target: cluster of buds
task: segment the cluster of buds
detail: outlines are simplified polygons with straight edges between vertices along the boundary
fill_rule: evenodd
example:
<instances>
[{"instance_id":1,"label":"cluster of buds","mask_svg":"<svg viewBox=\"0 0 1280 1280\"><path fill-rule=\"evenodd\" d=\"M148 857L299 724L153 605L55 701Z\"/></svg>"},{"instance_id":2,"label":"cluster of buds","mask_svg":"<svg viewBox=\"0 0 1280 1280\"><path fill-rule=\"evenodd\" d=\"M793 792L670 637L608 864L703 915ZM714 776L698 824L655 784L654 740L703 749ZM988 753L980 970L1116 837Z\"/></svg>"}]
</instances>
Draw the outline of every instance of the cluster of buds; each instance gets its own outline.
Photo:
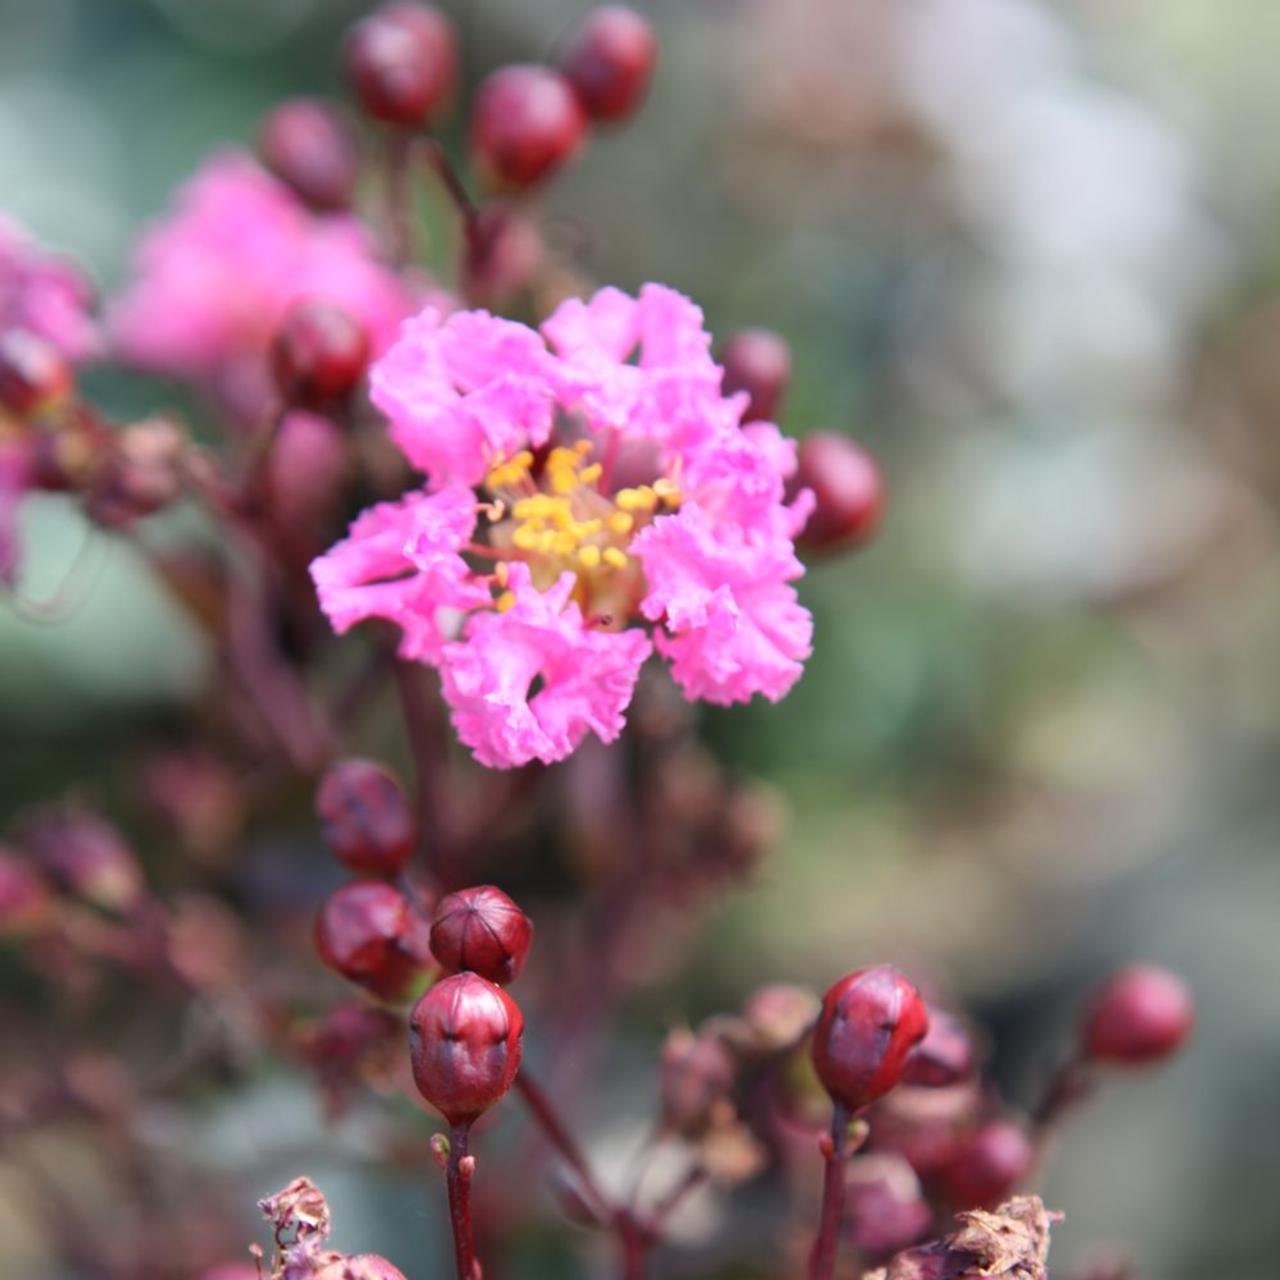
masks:
<instances>
[{"instance_id":1,"label":"cluster of buds","mask_svg":"<svg viewBox=\"0 0 1280 1280\"><path fill-rule=\"evenodd\" d=\"M886 480L874 458L847 435L833 431L817 431L808 433L798 444L796 470L789 480L788 492L793 495L807 490L813 497L813 509L797 537L797 544L812 554L825 554L855 549L868 541L880 526L886 503ZM792 360L789 346L780 334L765 328L749 328L730 335L719 351L726 393L744 393L748 398L745 420L779 421L791 378Z\"/></svg>"},{"instance_id":2,"label":"cluster of buds","mask_svg":"<svg viewBox=\"0 0 1280 1280\"><path fill-rule=\"evenodd\" d=\"M316 793L316 807L325 840L341 863L360 878L336 888L322 903L315 922L314 937L317 953L328 968L383 1000L399 1003L421 984L431 964L428 921L413 890L396 886L416 841L414 821L402 789L391 772L373 761L347 758L332 764L322 778Z\"/></svg>"},{"instance_id":3,"label":"cluster of buds","mask_svg":"<svg viewBox=\"0 0 1280 1280\"><path fill-rule=\"evenodd\" d=\"M519 1007L503 988L521 973L531 941L533 925L513 900L495 886L479 886L448 894L438 903L430 929L430 950L446 975L422 995L410 1014L411 1063L418 1092L455 1127L469 1125L508 1092L520 1065L523 1019Z\"/></svg>"}]
</instances>

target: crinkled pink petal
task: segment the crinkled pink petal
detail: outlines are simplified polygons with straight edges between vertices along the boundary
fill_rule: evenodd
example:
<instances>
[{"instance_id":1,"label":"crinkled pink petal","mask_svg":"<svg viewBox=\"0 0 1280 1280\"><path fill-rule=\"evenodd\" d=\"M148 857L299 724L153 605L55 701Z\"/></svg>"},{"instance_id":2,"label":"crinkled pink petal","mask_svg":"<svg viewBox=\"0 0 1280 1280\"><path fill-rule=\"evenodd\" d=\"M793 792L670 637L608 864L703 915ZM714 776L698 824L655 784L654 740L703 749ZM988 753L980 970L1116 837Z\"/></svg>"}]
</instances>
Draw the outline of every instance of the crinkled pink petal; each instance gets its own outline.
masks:
<instances>
[{"instance_id":1,"label":"crinkled pink petal","mask_svg":"<svg viewBox=\"0 0 1280 1280\"><path fill-rule=\"evenodd\" d=\"M375 241L361 222L347 215L316 216L245 153L226 152L213 156L179 192L172 212L146 230L135 253L133 282L112 306L109 324L118 350L131 363L171 375L209 379L225 364L249 352L261 357L285 309L304 299L320 299L344 308L365 326L373 351L382 351L392 340L412 301L400 280L377 260Z\"/></svg>"},{"instance_id":2,"label":"crinkled pink petal","mask_svg":"<svg viewBox=\"0 0 1280 1280\"><path fill-rule=\"evenodd\" d=\"M719 402L720 371L710 357L710 336L703 330L701 309L673 290L650 283L635 300L613 288L602 289L588 301L567 299L541 327L557 353L556 374L562 403L581 412L593 430L614 429L667 442L680 425L701 422L713 402Z\"/></svg>"},{"instance_id":3,"label":"crinkled pink petal","mask_svg":"<svg viewBox=\"0 0 1280 1280\"><path fill-rule=\"evenodd\" d=\"M788 539L710 521L699 507L689 503L677 514L659 518L633 540L631 549L644 566L649 591L641 606L646 618L664 621L667 633L657 635L658 650L672 661L673 676L688 697L723 704L748 700L757 692L776 702L795 683L810 652L812 620L788 582L804 572Z\"/></svg>"},{"instance_id":4,"label":"crinkled pink petal","mask_svg":"<svg viewBox=\"0 0 1280 1280\"><path fill-rule=\"evenodd\" d=\"M553 420L553 388L550 376L551 358L538 335L527 327L480 312L457 312L446 318L431 307L404 323L398 339L370 371L371 399L390 418L392 438L412 463L427 474L433 487L455 483L477 486L495 463L529 445L540 446L549 436Z\"/></svg>"},{"instance_id":5,"label":"crinkled pink petal","mask_svg":"<svg viewBox=\"0 0 1280 1280\"><path fill-rule=\"evenodd\" d=\"M472 535L476 518L474 495L466 488L452 487L433 494L414 494L399 501L379 504L362 513L352 525L348 536L310 565L321 607L340 634L364 619L379 617L397 624L402 629L400 656L435 664L446 641L444 624L450 613L482 607L492 602L488 586L473 575L459 552Z\"/></svg>"},{"instance_id":6,"label":"crinkled pink petal","mask_svg":"<svg viewBox=\"0 0 1280 1280\"><path fill-rule=\"evenodd\" d=\"M467 640L446 645L441 666L444 693L459 737L485 766L504 768L522 765L536 759L549 763L568 757L590 731L609 743L620 734L640 667L652 651L650 640L640 631L605 632L585 626L579 606L569 600L575 578L567 573L547 593L535 590L526 565L512 564L509 583L516 601L508 611L473 615L467 627ZM541 688L530 696L535 679L541 681Z\"/></svg>"}]
</instances>

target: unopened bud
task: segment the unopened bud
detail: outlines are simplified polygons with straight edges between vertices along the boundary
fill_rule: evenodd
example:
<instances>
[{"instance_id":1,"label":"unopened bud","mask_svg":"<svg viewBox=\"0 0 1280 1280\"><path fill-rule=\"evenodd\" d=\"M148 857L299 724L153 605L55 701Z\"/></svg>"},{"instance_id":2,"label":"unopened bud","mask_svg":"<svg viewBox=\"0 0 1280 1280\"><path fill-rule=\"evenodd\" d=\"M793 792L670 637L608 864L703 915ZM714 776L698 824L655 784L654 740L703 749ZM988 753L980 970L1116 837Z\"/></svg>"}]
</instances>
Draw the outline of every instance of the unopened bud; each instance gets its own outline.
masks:
<instances>
[{"instance_id":1,"label":"unopened bud","mask_svg":"<svg viewBox=\"0 0 1280 1280\"><path fill-rule=\"evenodd\" d=\"M341 308L320 300L308 300L297 303L286 312L277 329L272 346L272 362L278 386L286 401L292 405L317 406L341 400L354 388L364 371L369 355L367 335L358 321Z\"/></svg>"},{"instance_id":2,"label":"unopened bud","mask_svg":"<svg viewBox=\"0 0 1280 1280\"><path fill-rule=\"evenodd\" d=\"M1025 1128L1013 1120L997 1119L985 1124L964 1140L939 1173L939 1184L948 1201L957 1208L991 1208L1005 1200L1029 1174L1035 1160L1035 1148Z\"/></svg>"},{"instance_id":3,"label":"unopened bud","mask_svg":"<svg viewBox=\"0 0 1280 1280\"><path fill-rule=\"evenodd\" d=\"M848 437L835 432L818 432L805 437L800 443L797 456L798 466L790 486L793 490L808 488L814 493L815 507L798 539L803 546L820 551L836 550L855 546L867 540L879 525L884 509L886 493L884 478L874 459Z\"/></svg>"},{"instance_id":4,"label":"unopened bud","mask_svg":"<svg viewBox=\"0 0 1280 1280\"><path fill-rule=\"evenodd\" d=\"M331 969L386 1000L402 998L425 967L428 959L420 952L417 940L418 929L406 899L392 886L377 882L360 882L342 886L328 897L322 906L315 925L315 944L321 960Z\"/></svg>"},{"instance_id":5,"label":"unopened bud","mask_svg":"<svg viewBox=\"0 0 1280 1280\"><path fill-rule=\"evenodd\" d=\"M432 953L445 971L451 973L470 970L491 982L505 986L518 977L527 956L532 936L532 923L511 898L495 886L485 885L465 889L449 894L438 903L431 927L430 941Z\"/></svg>"},{"instance_id":6,"label":"unopened bud","mask_svg":"<svg viewBox=\"0 0 1280 1280\"><path fill-rule=\"evenodd\" d=\"M975 1055L972 1040L967 1030L959 1020L944 1011L929 1007L928 1012L928 1032L909 1056L903 1076L903 1083L933 1087L945 1087L972 1076L975 1064Z\"/></svg>"},{"instance_id":7,"label":"unopened bud","mask_svg":"<svg viewBox=\"0 0 1280 1280\"><path fill-rule=\"evenodd\" d=\"M259 135L259 151L266 166L305 202L318 210L327 211L346 208L350 203L359 174L360 154L358 142L345 119L330 104L310 99L297 99L280 104L263 120Z\"/></svg>"},{"instance_id":8,"label":"unopened bud","mask_svg":"<svg viewBox=\"0 0 1280 1280\"><path fill-rule=\"evenodd\" d=\"M782 336L768 329L754 328L740 331L726 341L720 356L724 371L723 388L726 393L746 392L750 401L742 419L746 422L775 420L791 376L791 352Z\"/></svg>"},{"instance_id":9,"label":"unopened bud","mask_svg":"<svg viewBox=\"0 0 1280 1280\"><path fill-rule=\"evenodd\" d=\"M519 1007L502 988L469 971L441 979L418 1000L410 1015L411 1063L415 1082L422 1096L452 1124L469 1123L501 1099L511 1086L520 1063L523 1020Z\"/></svg>"},{"instance_id":10,"label":"unopened bud","mask_svg":"<svg viewBox=\"0 0 1280 1280\"><path fill-rule=\"evenodd\" d=\"M901 1081L908 1055L927 1032L927 1009L917 989L897 970L883 964L855 971L834 984L826 994L813 1036L812 1057L817 1075L833 1100L855 1111L884 1095Z\"/></svg>"},{"instance_id":11,"label":"unopened bud","mask_svg":"<svg viewBox=\"0 0 1280 1280\"><path fill-rule=\"evenodd\" d=\"M413 851L416 830L411 810L396 777L383 766L371 760L352 758L341 760L330 766L321 780L316 795L316 810L322 824L323 838L341 862L357 873L391 876L399 872Z\"/></svg>"},{"instance_id":12,"label":"unopened bud","mask_svg":"<svg viewBox=\"0 0 1280 1280\"><path fill-rule=\"evenodd\" d=\"M70 365L54 344L26 329L10 329L0 335L0 406L21 418L32 416L54 407L69 396L74 380Z\"/></svg>"},{"instance_id":13,"label":"unopened bud","mask_svg":"<svg viewBox=\"0 0 1280 1280\"><path fill-rule=\"evenodd\" d=\"M1195 1023L1195 1003L1187 984L1175 974L1155 966L1141 965L1120 970L1095 993L1086 1013L1083 1031L1084 1052L1092 1059L1123 1064L1147 1064L1161 1060L1175 1052L1189 1036Z\"/></svg>"},{"instance_id":14,"label":"unopened bud","mask_svg":"<svg viewBox=\"0 0 1280 1280\"><path fill-rule=\"evenodd\" d=\"M478 167L492 186L521 190L546 179L570 160L581 144L586 124L574 93L563 76L550 68L529 64L507 66L492 73L479 87L472 106L471 145Z\"/></svg>"},{"instance_id":15,"label":"unopened bud","mask_svg":"<svg viewBox=\"0 0 1280 1280\"><path fill-rule=\"evenodd\" d=\"M344 51L347 75L364 109L374 119L391 124L413 126L438 115L452 98L458 76L458 51L456 34L450 20L435 6L405 1L383 5L355 25L346 39Z\"/></svg>"},{"instance_id":16,"label":"unopened bud","mask_svg":"<svg viewBox=\"0 0 1280 1280\"><path fill-rule=\"evenodd\" d=\"M86 809L42 810L23 825L20 841L36 855L56 882L68 892L99 908L124 914L138 903L144 891L142 875L134 855L114 828L102 818Z\"/></svg>"},{"instance_id":17,"label":"unopened bud","mask_svg":"<svg viewBox=\"0 0 1280 1280\"><path fill-rule=\"evenodd\" d=\"M644 100L657 58L658 43L650 22L634 10L620 5L604 5L590 12L574 38L562 62L562 68L586 114L597 121L616 122L627 118L636 112Z\"/></svg>"},{"instance_id":18,"label":"unopened bud","mask_svg":"<svg viewBox=\"0 0 1280 1280\"><path fill-rule=\"evenodd\" d=\"M660 1074L663 1122L671 1131L695 1138L709 1127L717 1111L728 1099L734 1082L735 1060L719 1037L711 1034L695 1034L686 1029L677 1029L669 1034L663 1047Z\"/></svg>"}]
</instances>

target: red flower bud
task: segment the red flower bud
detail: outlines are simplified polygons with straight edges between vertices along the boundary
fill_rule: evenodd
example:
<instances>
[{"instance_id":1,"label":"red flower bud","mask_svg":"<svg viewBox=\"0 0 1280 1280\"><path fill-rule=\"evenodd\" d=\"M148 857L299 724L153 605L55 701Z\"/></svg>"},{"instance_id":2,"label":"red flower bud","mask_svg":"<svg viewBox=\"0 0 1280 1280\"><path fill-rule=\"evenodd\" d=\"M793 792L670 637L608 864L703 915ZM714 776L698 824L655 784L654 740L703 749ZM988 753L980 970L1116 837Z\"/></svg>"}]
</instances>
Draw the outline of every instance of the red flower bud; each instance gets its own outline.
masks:
<instances>
[{"instance_id":1,"label":"red flower bud","mask_svg":"<svg viewBox=\"0 0 1280 1280\"><path fill-rule=\"evenodd\" d=\"M23 329L12 329L0 334L0 405L20 417L28 417L52 407L69 396L74 380L70 365L55 345L35 334Z\"/></svg>"},{"instance_id":2,"label":"red flower bud","mask_svg":"<svg viewBox=\"0 0 1280 1280\"><path fill-rule=\"evenodd\" d=\"M363 373L369 355L367 337L361 325L344 310L323 301L309 300L294 304L281 320L272 345L272 363L279 389L290 404L314 406L341 399L352 390Z\"/></svg>"},{"instance_id":3,"label":"red flower bud","mask_svg":"<svg viewBox=\"0 0 1280 1280\"><path fill-rule=\"evenodd\" d=\"M523 1018L518 1006L503 989L469 971L442 979L420 998L410 1014L411 1064L415 1082L424 1099L439 1110L452 1125L471 1122L500 1099L509 1090L520 1063Z\"/></svg>"},{"instance_id":4,"label":"red flower bud","mask_svg":"<svg viewBox=\"0 0 1280 1280\"><path fill-rule=\"evenodd\" d=\"M465 296L475 305L489 307L500 304L529 287L542 262L544 249L540 234L533 223L505 204L492 203L482 207L477 215L474 233L468 240L463 267Z\"/></svg>"},{"instance_id":5,"label":"red flower bud","mask_svg":"<svg viewBox=\"0 0 1280 1280\"><path fill-rule=\"evenodd\" d=\"M1029 1174L1035 1159L1035 1148L1024 1126L1011 1120L997 1119L986 1123L963 1142L939 1173L940 1189L949 1202L957 1208L991 1208L1004 1201Z\"/></svg>"},{"instance_id":6,"label":"red flower bud","mask_svg":"<svg viewBox=\"0 0 1280 1280\"><path fill-rule=\"evenodd\" d=\"M788 344L780 335L768 329L755 328L741 331L731 336L726 342L720 356L724 369L723 388L726 393L746 392L750 398L743 421L774 420L791 378L791 356Z\"/></svg>"},{"instance_id":7,"label":"red flower bud","mask_svg":"<svg viewBox=\"0 0 1280 1280\"><path fill-rule=\"evenodd\" d=\"M341 862L356 873L393 876L402 868L413 850L415 835L414 819L397 779L388 769L368 759L343 759L330 766L322 778L316 794L316 811L322 822L323 838Z\"/></svg>"},{"instance_id":8,"label":"red flower bud","mask_svg":"<svg viewBox=\"0 0 1280 1280\"><path fill-rule=\"evenodd\" d=\"M392 886L377 882L358 882L341 886L324 901L316 920L314 939L318 954L327 967L381 997L393 1000L402 997L428 961L419 947L415 920L406 899Z\"/></svg>"},{"instance_id":9,"label":"red flower bud","mask_svg":"<svg viewBox=\"0 0 1280 1280\"><path fill-rule=\"evenodd\" d=\"M926 1034L909 1056L903 1076L903 1083L931 1087L943 1087L957 1083L972 1075L975 1064L974 1047L968 1031L960 1021L948 1013L929 1007L928 1012L928 1029Z\"/></svg>"},{"instance_id":10,"label":"red flower bud","mask_svg":"<svg viewBox=\"0 0 1280 1280\"><path fill-rule=\"evenodd\" d=\"M144 882L137 861L114 827L92 812L69 809L42 811L32 817L21 829L20 842L39 858L55 882L68 892L96 906L112 912L125 913L138 904L144 892Z\"/></svg>"},{"instance_id":11,"label":"red flower bud","mask_svg":"<svg viewBox=\"0 0 1280 1280\"><path fill-rule=\"evenodd\" d=\"M403 1272L382 1255L368 1253L346 1256L340 1255L311 1273L312 1280L406 1280Z\"/></svg>"},{"instance_id":12,"label":"red flower bud","mask_svg":"<svg viewBox=\"0 0 1280 1280\"><path fill-rule=\"evenodd\" d=\"M1096 991L1086 1012L1083 1030L1084 1051L1089 1058L1119 1063L1140 1064L1155 1062L1174 1053L1190 1034L1195 1022L1195 1006L1190 990L1180 978L1166 970L1154 966L1138 965L1119 971Z\"/></svg>"},{"instance_id":13,"label":"red flower bud","mask_svg":"<svg viewBox=\"0 0 1280 1280\"><path fill-rule=\"evenodd\" d=\"M259 151L265 165L306 203L321 211L344 209L349 205L359 176L360 152L356 137L344 118L331 106L321 101L300 98L283 103L265 117L259 130Z\"/></svg>"},{"instance_id":14,"label":"red flower bud","mask_svg":"<svg viewBox=\"0 0 1280 1280\"><path fill-rule=\"evenodd\" d=\"M704 1132L712 1122L717 1105L726 1100L734 1083L735 1067L733 1058L719 1037L705 1033L696 1035L684 1028L669 1033L663 1048L660 1075L663 1121L672 1131L694 1138Z\"/></svg>"},{"instance_id":15,"label":"red flower bud","mask_svg":"<svg viewBox=\"0 0 1280 1280\"><path fill-rule=\"evenodd\" d=\"M649 22L634 10L620 5L604 5L590 13L574 38L562 62L562 68L586 114L596 120L615 122L631 116L640 106L646 94L657 58L657 39Z\"/></svg>"},{"instance_id":16,"label":"red flower bud","mask_svg":"<svg viewBox=\"0 0 1280 1280\"><path fill-rule=\"evenodd\" d=\"M437 115L452 97L457 83L459 58L457 39L452 23L437 7L423 4L404 2L384 5L356 24L348 35L344 49L347 75L365 111L372 117L389 124L416 125Z\"/></svg>"},{"instance_id":17,"label":"red flower bud","mask_svg":"<svg viewBox=\"0 0 1280 1280\"><path fill-rule=\"evenodd\" d=\"M879 524L885 503L885 483L879 467L869 454L845 436L832 432L819 432L808 436L799 443L798 470L791 483L792 489L810 488L814 493L816 505L798 539L802 545L814 550L831 550L854 546L867 540Z\"/></svg>"},{"instance_id":18,"label":"red flower bud","mask_svg":"<svg viewBox=\"0 0 1280 1280\"><path fill-rule=\"evenodd\" d=\"M443 969L450 973L469 970L496 984L505 985L517 978L526 959L532 936L532 923L511 898L495 886L485 885L464 889L447 895L438 905L431 925L430 942L432 953Z\"/></svg>"},{"instance_id":19,"label":"red flower bud","mask_svg":"<svg viewBox=\"0 0 1280 1280\"><path fill-rule=\"evenodd\" d=\"M476 162L485 177L494 187L527 188L550 176L574 155L584 136L585 120L575 95L564 77L550 68L534 65L511 65L491 73L477 90L472 109L471 144Z\"/></svg>"},{"instance_id":20,"label":"red flower bud","mask_svg":"<svg viewBox=\"0 0 1280 1280\"><path fill-rule=\"evenodd\" d=\"M882 965L854 971L835 984L827 991L813 1036L812 1059L819 1078L832 1099L856 1111L890 1091L901 1079L909 1053L927 1032L926 1005L914 986L893 967Z\"/></svg>"},{"instance_id":21,"label":"red flower bud","mask_svg":"<svg viewBox=\"0 0 1280 1280\"><path fill-rule=\"evenodd\" d=\"M183 490L182 464L189 440L175 421L158 417L126 425L114 435L112 449L98 475L93 478L86 496L86 509L93 519L104 526L114 528L127 526L136 519L160 511L178 499Z\"/></svg>"}]
</instances>

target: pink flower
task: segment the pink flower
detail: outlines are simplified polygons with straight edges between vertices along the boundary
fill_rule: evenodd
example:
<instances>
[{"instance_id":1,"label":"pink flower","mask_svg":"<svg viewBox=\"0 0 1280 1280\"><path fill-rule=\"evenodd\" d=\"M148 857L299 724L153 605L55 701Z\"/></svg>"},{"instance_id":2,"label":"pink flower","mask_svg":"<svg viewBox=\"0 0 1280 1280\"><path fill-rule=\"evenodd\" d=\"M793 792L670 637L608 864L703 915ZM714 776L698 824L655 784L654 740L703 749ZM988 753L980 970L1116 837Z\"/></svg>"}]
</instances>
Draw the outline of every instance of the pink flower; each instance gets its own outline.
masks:
<instances>
[{"instance_id":1,"label":"pink flower","mask_svg":"<svg viewBox=\"0 0 1280 1280\"><path fill-rule=\"evenodd\" d=\"M567 572L545 593L533 587L527 565L515 563L510 568L510 588L515 601L506 611L475 614L468 624L466 641L445 646L441 668L444 694L460 737L481 763L499 768L521 765L537 759L550 763L571 754L590 730L606 743L618 737L640 668L653 649L641 631L605 632L585 625L580 608L569 600L575 585L574 576ZM537 693L530 694L535 679L542 683Z\"/></svg>"},{"instance_id":2,"label":"pink flower","mask_svg":"<svg viewBox=\"0 0 1280 1280\"><path fill-rule=\"evenodd\" d=\"M72 362L81 362L101 354L101 334L90 314L94 304L94 291L87 278L71 263L43 253L17 224L0 214L0 328L26 328L53 344Z\"/></svg>"},{"instance_id":3,"label":"pink flower","mask_svg":"<svg viewBox=\"0 0 1280 1280\"><path fill-rule=\"evenodd\" d=\"M635 299L613 289L562 304L538 332L482 312L419 315L371 371L372 398L390 417L392 438L428 479L429 491L365 513L342 542L312 566L322 605L339 631L374 615L400 624L403 652L438 666L457 732L481 762L498 768L565 758L590 731L607 743L619 735L639 670L656 645L686 696L721 703L780 697L794 684L810 651L811 621L790 584L803 573L791 542L812 498L784 499L785 482L795 469L795 448L769 423L740 424L747 397L724 395L698 307L670 289L648 284ZM460 611L470 615L449 640L441 621ZM439 532L426 534L428 509Z\"/></svg>"},{"instance_id":4,"label":"pink flower","mask_svg":"<svg viewBox=\"0 0 1280 1280\"><path fill-rule=\"evenodd\" d=\"M365 327L375 353L386 349L413 303L402 281L378 260L373 239L362 223L348 215L316 216L246 154L230 151L214 155L178 194L174 209L145 232L134 255L135 280L111 308L111 331L121 356L141 368L201 382L220 390L247 384L249 404L265 384L264 354L281 317L291 304L304 299L321 299L345 309Z\"/></svg>"}]
</instances>

